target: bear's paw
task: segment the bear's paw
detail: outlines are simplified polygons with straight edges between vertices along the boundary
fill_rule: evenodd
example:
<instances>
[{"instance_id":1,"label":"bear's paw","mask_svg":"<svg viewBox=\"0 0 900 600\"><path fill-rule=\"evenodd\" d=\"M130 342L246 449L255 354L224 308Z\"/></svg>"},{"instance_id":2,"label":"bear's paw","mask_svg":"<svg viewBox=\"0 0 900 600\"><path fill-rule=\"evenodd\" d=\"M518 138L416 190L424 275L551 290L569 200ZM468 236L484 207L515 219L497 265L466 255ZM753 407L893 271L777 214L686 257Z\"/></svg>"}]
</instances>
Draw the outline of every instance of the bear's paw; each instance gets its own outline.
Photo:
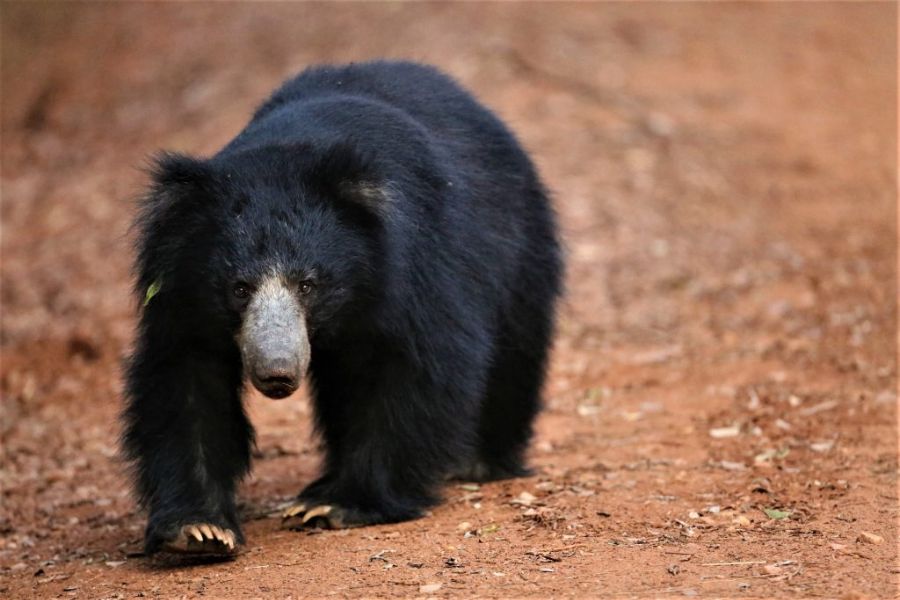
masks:
<instances>
[{"instance_id":1,"label":"bear's paw","mask_svg":"<svg viewBox=\"0 0 900 600\"><path fill-rule=\"evenodd\" d=\"M286 529L300 529L306 527L317 527L329 529L342 529L367 524L355 515L356 511L331 504L315 504L298 500L286 508L282 514L282 527Z\"/></svg>"},{"instance_id":2,"label":"bear's paw","mask_svg":"<svg viewBox=\"0 0 900 600\"><path fill-rule=\"evenodd\" d=\"M206 523L193 523L182 526L175 537L163 543L161 549L165 551L182 554L234 555L237 551L238 543L236 534L230 529Z\"/></svg>"}]
</instances>

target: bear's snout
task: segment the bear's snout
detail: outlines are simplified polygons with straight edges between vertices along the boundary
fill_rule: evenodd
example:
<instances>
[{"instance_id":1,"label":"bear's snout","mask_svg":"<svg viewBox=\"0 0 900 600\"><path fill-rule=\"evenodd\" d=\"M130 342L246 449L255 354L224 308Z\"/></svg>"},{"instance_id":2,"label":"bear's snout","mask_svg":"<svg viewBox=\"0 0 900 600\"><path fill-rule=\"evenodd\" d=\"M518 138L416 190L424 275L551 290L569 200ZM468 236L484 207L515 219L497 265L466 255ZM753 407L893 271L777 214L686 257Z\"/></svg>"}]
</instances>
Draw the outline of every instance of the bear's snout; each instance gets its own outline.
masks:
<instances>
[{"instance_id":1,"label":"bear's snout","mask_svg":"<svg viewBox=\"0 0 900 600\"><path fill-rule=\"evenodd\" d=\"M301 374L299 368L294 361L284 358L280 358L269 361L265 364L255 366L252 378L254 385L257 389L268 397L278 399L286 397L293 393L299 386Z\"/></svg>"},{"instance_id":2,"label":"bear's snout","mask_svg":"<svg viewBox=\"0 0 900 600\"><path fill-rule=\"evenodd\" d=\"M239 341L245 372L255 388L268 397L276 399L284 398L296 391L308 367L310 356L310 348L303 311L293 292L280 278L274 276L264 281L258 288L247 307L240 333Z\"/></svg>"}]
</instances>

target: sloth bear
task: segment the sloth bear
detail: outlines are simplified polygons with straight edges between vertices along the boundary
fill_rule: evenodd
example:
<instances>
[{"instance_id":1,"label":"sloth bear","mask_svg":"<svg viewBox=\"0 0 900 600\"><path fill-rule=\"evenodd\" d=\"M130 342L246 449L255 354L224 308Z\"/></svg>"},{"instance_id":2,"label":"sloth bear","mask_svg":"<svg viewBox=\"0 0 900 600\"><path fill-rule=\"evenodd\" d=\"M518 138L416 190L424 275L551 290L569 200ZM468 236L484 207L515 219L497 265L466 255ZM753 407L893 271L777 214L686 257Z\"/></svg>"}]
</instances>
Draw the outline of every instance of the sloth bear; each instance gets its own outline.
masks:
<instances>
[{"instance_id":1,"label":"sloth bear","mask_svg":"<svg viewBox=\"0 0 900 600\"><path fill-rule=\"evenodd\" d=\"M136 222L136 289L142 305L135 349L127 365L123 447L133 466L139 499L149 513L144 547L149 555L157 551L233 554L243 541L235 503L235 486L249 470L254 434L240 400L245 379L268 398L286 398L308 375L317 429L325 450L321 476L301 491L283 517L285 527L318 526L337 528L411 520L437 501L436 486L449 477L483 481L527 474L523 459L536 413L561 285L562 261L554 214L533 164L508 129L456 83L433 68L412 63L380 61L310 68L287 82L258 109L245 129L213 157L201 159L172 153L160 156Z\"/></svg>"}]
</instances>

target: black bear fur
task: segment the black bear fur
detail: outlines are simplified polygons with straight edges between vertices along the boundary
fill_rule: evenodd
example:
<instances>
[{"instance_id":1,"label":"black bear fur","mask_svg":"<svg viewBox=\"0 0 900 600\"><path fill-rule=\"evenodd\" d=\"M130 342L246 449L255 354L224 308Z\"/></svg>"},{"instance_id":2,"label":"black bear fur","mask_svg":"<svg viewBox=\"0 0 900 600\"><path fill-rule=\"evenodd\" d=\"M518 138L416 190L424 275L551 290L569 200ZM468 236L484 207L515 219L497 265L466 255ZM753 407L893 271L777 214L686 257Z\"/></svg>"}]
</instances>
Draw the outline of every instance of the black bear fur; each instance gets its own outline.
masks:
<instances>
[{"instance_id":1,"label":"black bear fur","mask_svg":"<svg viewBox=\"0 0 900 600\"><path fill-rule=\"evenodd\" d=\"M155 552L185 524L200 522L230 529L243 541L235 505L235 485L249 471L254 432L242 406L243 364L236 338L243 306L231 295L234 281L253 281L275 267L293 281L315 276L316 290L303 303L311 348L309 372L316 426L325 446L322 475L301 492L300 499L344 507L347 524L363 525L412 519L437 501L437 485L448 476L488 480L526 474L523 458L537 411L562 277L562 260L553 210L533 165L508 128L461 87L434 68L407 62L378 62L310 68L284 84L257 111L245 129L221 151L206 160L168 153L160 157L137 220L136 292L142 303L137 341L127 368L124 448L135 469L136 489L149 514L145 550Z\"/></svg>"}]
</instances>

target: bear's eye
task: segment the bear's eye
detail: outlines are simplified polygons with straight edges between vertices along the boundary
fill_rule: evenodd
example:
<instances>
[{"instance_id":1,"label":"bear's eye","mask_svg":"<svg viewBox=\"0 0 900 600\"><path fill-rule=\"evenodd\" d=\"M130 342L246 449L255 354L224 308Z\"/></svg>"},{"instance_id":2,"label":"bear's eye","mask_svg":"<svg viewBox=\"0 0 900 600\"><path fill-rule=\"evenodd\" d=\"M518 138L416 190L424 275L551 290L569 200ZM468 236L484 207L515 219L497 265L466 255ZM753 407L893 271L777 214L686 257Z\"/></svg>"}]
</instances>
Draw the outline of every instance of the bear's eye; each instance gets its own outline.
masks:
<instances>
[{"instance_id":1,"label":"bear's eye","mask_svg":"<svg viewBox=\"0 0 900 600\"><path fill-rule=\"evenodd\" d=\"M251 294L251 288L249 284L242 282L237 282L233 287L233 293L236 298L243 300L247 299Z\"/></svg>"},{"instance_id":2,"label":"bear's eye","mask_svg":"<svg viewBox=\"0 0 900 600\"><path fill-rule=\"evenodd\" d=\"M313 291L314 287L313 282L309 281L304 281L300 283L299 288L301 295L309 295Z\"/></svg>"}]
</instances>

